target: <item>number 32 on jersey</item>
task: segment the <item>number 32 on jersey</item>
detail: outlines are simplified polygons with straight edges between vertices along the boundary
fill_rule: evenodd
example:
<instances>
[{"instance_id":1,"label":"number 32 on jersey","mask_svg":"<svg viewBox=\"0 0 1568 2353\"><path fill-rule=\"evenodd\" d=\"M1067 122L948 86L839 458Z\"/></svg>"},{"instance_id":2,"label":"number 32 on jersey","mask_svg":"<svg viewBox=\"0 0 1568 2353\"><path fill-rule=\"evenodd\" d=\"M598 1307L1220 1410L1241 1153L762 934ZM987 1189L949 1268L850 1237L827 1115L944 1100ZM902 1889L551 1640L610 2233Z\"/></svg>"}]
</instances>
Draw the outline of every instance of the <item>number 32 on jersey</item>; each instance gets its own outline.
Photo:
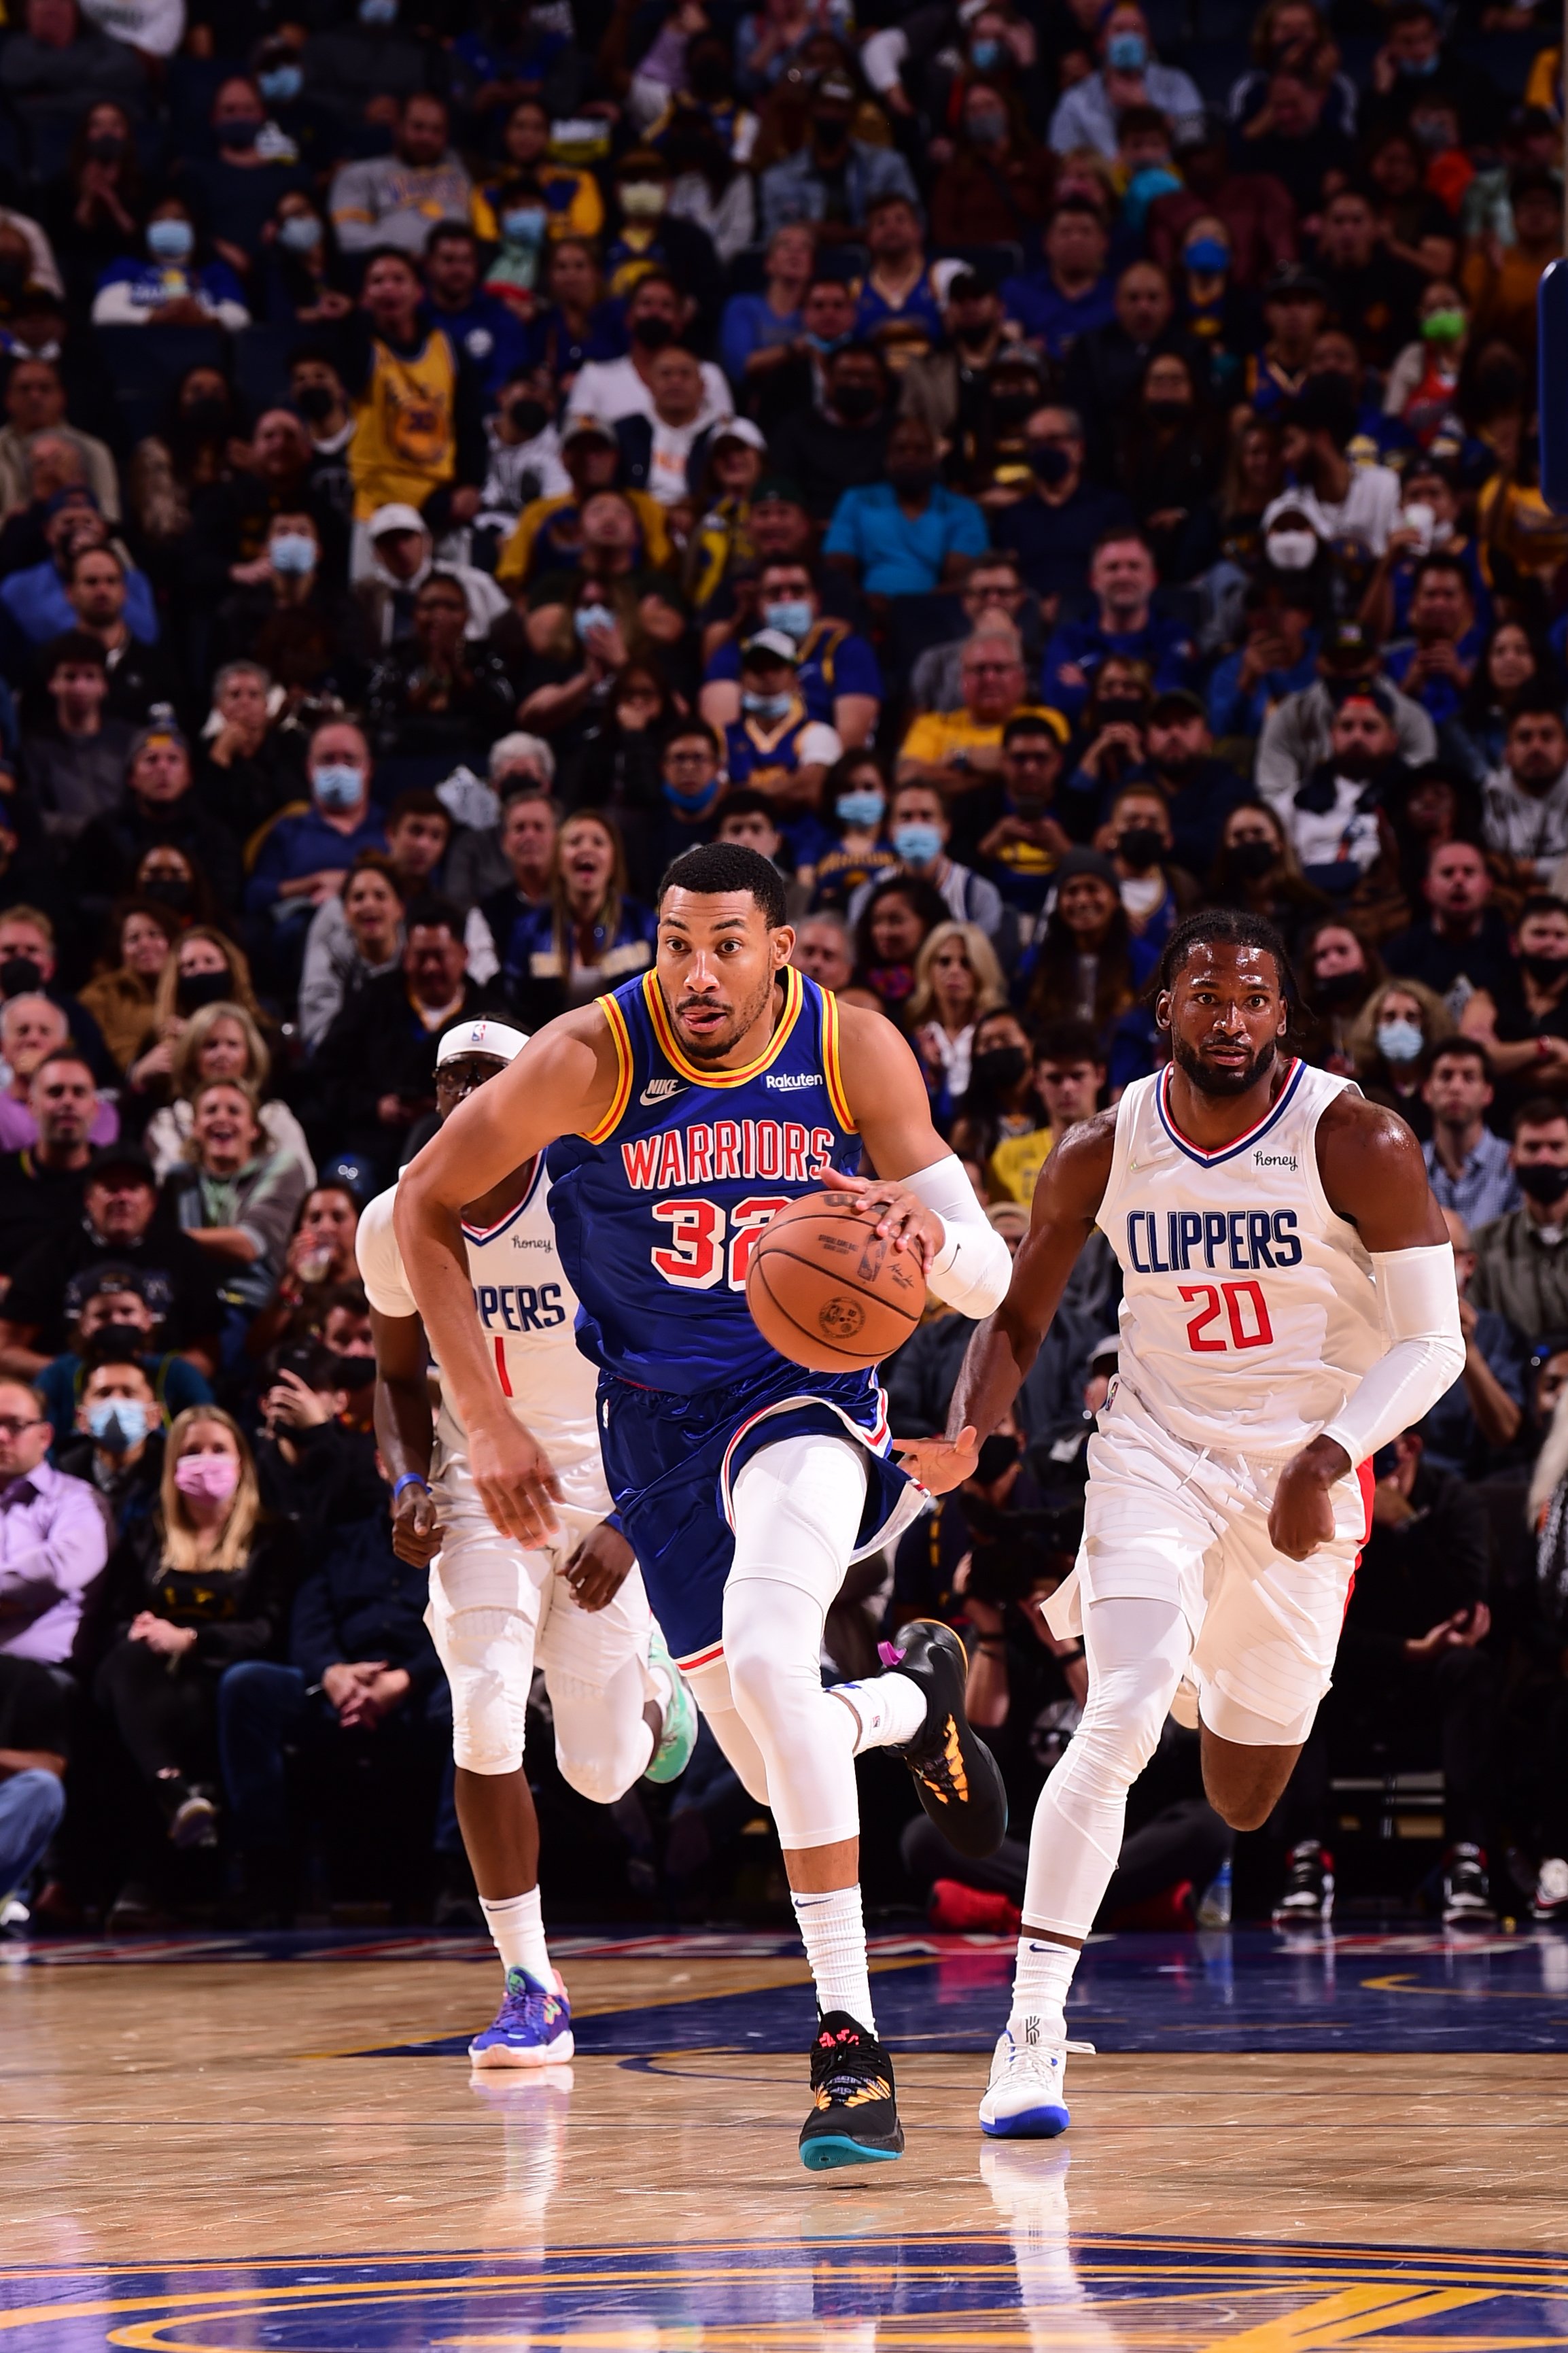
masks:
<instances>
[{"instance_id":1,"label":"number 32 on jersey","mask_svg":"<svg viewBox=\"0 0 1568 2353\"><path fill-rule=\"evenodd\" d=\"M727 1212L723 1205L708 1198L661 1201L652 1205L652 1216L669 1229L668 1245L653 1247L650 1261L668 1283L682 1288L708 1291L724 1280L730 1292L744 1291L751 1255L758 1235L791 1196L746 1197Z\"/></svg>"}]
</instances>

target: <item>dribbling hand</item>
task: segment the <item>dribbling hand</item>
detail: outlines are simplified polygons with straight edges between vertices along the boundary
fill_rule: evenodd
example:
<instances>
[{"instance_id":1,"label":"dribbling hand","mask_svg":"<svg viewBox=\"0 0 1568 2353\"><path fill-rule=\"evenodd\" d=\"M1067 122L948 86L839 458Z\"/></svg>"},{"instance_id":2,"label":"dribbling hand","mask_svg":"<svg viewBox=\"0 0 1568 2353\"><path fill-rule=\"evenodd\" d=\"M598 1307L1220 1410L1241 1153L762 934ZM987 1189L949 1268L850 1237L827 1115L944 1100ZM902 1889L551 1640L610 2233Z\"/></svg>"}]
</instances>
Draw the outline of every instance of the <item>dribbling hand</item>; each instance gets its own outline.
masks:
<instances>
[{"instance_id":1,"label":"dribbling hand","mask_svg":"<svg viewBox=\"0 0 1568 2353\"><path fill-rule=\"evenodd\" d=\"M952 1440L938 1437L894 1440L902 1468L934 1495L948 1493L976 1474L979 1447L975 1427L967 1424Z\"/></svg>"},{"instance_id":2,"label":"dribbling hand","mask_svg":"<svg viewBox=\"0 0 1568 2353\"><path fill-rule=\"evenodd\" d=\"M849 1198L857 1212L874 1221L879 1236L890 1240L895 1251L915 1250L924 1272L947 1240L943 1221L914 1195L897 1183L877 1182L846 1175L829 1166L823 1173L824 1190Z\"/></svg>"},{"instance_id":3,"label":"dribbling hand","mask_svg":"<svg viewBox=\"0 0 1568 2353\"><path fill-rule=\"evenodd\" d=\"M528 1548L536 1548L559 1531L553 1505L562 1499L557 1477L543 1448L526 1428L508 1414L502 1421L469 1430L469 1464L481 1502L495 1528Z\"/></svg>"}]
</instances>

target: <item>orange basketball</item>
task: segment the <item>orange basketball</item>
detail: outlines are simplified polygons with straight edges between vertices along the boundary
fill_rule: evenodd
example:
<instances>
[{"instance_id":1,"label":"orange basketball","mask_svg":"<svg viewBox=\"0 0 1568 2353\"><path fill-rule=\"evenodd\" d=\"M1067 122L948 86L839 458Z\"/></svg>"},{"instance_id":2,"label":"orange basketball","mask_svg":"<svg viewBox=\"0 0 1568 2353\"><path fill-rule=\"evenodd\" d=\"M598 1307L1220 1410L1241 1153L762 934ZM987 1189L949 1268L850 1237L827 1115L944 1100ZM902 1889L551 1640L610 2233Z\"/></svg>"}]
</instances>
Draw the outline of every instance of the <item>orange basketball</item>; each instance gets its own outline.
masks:
<instances>
[{"instance_id":1,"label":"orange basketball","mask_svg":"<svg viewBox=\"0 0 1568 2353\"><path fill-rule=\"evenodd\" d=\"M804 1367L821 1372L847 1372L871 1367L894 1352L920 1322L925 1304L925 1284L919 1254L913 1249L900 1252L842 1198L819 1191L795 1200L777 1212L752 1247L746 1280L747 1303L760 1333L778 1352Z\"/></svg>"}]
</instances>

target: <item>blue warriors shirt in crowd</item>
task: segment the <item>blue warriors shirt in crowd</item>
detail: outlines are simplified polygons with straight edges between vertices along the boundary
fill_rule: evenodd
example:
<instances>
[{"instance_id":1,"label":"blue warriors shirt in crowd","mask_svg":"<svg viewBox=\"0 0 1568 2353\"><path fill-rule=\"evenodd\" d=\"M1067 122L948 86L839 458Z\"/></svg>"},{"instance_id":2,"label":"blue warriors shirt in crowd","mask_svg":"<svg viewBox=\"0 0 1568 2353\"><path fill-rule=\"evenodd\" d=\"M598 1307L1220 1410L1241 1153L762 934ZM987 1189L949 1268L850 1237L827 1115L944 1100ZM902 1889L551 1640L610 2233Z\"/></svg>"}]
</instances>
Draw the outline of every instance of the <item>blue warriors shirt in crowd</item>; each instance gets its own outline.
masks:
<instances>
[{"instance_id":1,"label":"blue warriors shirt in crowd","mask_svg":"<svg viewBox=\"0 0 1568 2353\"><path fill-rule=\"evenodd\" d=\"M752 1323L743 1293L751 1252L766 1222L788 1202L817 1188L826 1167L855 1171L860 1145L839 1072L837 1012L833 996L786 966L779 1019L763 1054L739 1069L702 1069L683 1052L653 972L598 999L616 1042L620 1075L610 1111L590 1134L562 1138L549 1148L550 1200L563 1264L580 1299L578 1345L600 1367L600 1433L606 1475L671 1651L684 1667L720 1654L723 1586L732 1556L729 1503L732 1482L756 1448L789 1435L821 1433L856 1438L867 1448L868 1496L853 1556L889 1541L923 1507L925 1496L891 1458L885 1399L874 1369L831 1375L805 1371L772 1349Z\"/></svg>"}]
</instances>

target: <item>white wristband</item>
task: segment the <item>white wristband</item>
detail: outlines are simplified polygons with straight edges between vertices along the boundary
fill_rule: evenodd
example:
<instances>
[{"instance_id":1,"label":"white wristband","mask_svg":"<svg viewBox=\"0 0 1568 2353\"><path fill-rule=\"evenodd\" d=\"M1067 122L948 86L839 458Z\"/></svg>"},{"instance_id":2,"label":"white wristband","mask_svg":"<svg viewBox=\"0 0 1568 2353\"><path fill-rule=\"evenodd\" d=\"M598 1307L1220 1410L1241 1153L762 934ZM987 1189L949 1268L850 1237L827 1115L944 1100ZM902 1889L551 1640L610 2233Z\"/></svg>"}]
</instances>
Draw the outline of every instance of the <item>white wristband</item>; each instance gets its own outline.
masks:
<instances>
[{"instance_id":1,"label":"white wristband","mask_svg":"<svg viewBox=\"0 0 1568 2353\"><path fill-rule=\"evenodd\" d=\"M927 1271L927 1285L938 1300L977 1320L992 1314L1005 1296L1012 1274L1012 1259L1004 1238L990 1225L957 1156L950 1154L939 1162L898 1181L940 1218L944 1229L944 1240Z\"/></svg>"}]
</instances>

